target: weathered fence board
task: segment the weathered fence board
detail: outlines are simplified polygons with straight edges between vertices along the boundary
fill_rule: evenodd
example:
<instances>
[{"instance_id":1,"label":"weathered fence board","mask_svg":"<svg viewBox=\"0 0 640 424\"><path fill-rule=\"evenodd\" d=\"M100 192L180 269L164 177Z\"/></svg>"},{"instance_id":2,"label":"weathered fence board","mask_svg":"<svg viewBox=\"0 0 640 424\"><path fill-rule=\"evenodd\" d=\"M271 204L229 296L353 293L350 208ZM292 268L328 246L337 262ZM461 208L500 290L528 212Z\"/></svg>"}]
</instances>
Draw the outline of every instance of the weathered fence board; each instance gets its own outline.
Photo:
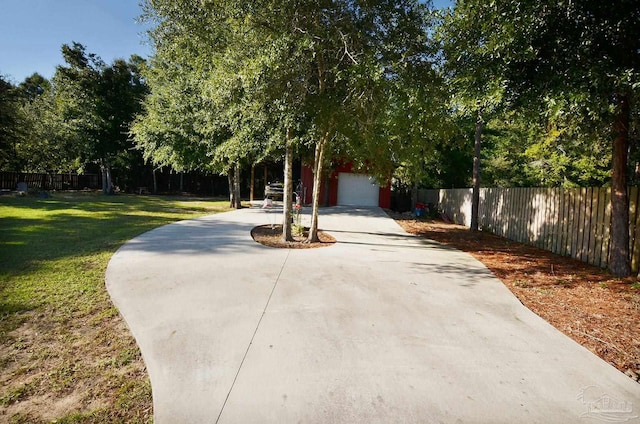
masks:
<instances>
[{"instance_id":1,"label":"weathered fence board","mask_svg":"<svg viewBox=\"0 0 640 424\"><path fill-rule=\"evenodd\" d=\"M584 219L585 211L585 207L581 207L585 202L585 197L586 189L581 188L578 193L577 203L578 207L578 217L576 225L576 249L574 258L580 261L583 254Z\"/></svg>"},{"instance_id":2,"label":"weathered fence board","mask_svg":"<svg viewBox=\"0 0 640 424\"><path fill-rule=\"evenodd\" d=\"M598 198L598 206L596 218L595 235L595 248L594 255L595 259L594 264L600 266L601 266L602 262L602 251L604 230L603 225L605 213L605 207L606 195L603 189L599 189L597 194Z\"/></svg>"},{"instance_id":3,"label":"weathered fence board","mask_svg":"<svg viewBox=\"0 0 640 424\"><path fill-rule=\"evenodd\" d=\"M600 261L600 257L601 241L599 233L600 231L600 222L602 201L599 188L594 188L592 195L592 209L590 233L591 240L590 245L590 259L589 263L599 265Z\"/></svg>"},{"instance_id":4,"label":"weathered fence board","mask_svg":"<svg viewBox=\"0 0 640 424\"><path fill-rule=\"evenodd\" d=\"M582 248L582 252L580 260L584 262L589 262L589 250L590 234L589 230L591 223L591 214L592 192L592 188L587 188L584 197L584 209L583 230L582 228L583 235Z\"/></svg>"},{"instance_id":5,"label":"weathered fence board","mask_svg":"<svg viewBox=\"0 0 640 424\"><path fill-rule=\"evenodd\" d=\"M556 191L549 189L547 191L548 200L547 204L549 205L547 209L547 222L550 223L549 227L549 231L550 235L545 248L552 251L555 244L559 234L558 230L556 226L558 220L556 216L557 212L556 197Z\"/></svg>"},{"instance_id":6,"label":"weathered fence board","mask_svg":"<svg viewBox=\"0 0 640 424\"><path fill-rule=\"evenodd\" d=\"M563 231L563 254L566 256L571 256L572 252L572 234L571 234L573 223L573 199L571 190L564 190L563 194L565 205L565 221Z\"/></svg>"},{"instance_id":7,"label":"weathered fence board","mask_svg":"<svg viewBox=\"0 0 640 424\"><path fill-rule=\"evenodd\" d=\"M607 266L610 247L611 207L611 188L590 188L569 189L563 188L482 188L480 194L479 217L479 225L481 229L506 238L529 244L605 268ZM470 226L472 189L443 189L439 190L423 190L421 197L437 200L440 209L455 223ZM629 242L632 270L637 273L640 268L640 188L631 186L628 191L629 199Z\"/></svg>"},{"instance_id":8,"label":"weathered fence board","mask_svg":"<svg viewBox=\"0 0 640 424\"><path fill-rule=\"evenodd\" d=\"M513 213L513 191L504 192L505 203L506 215L509 218L504 221L506 222L505 233L507 238L512 238L514 218Z\"/></svg>"}]
</instances>

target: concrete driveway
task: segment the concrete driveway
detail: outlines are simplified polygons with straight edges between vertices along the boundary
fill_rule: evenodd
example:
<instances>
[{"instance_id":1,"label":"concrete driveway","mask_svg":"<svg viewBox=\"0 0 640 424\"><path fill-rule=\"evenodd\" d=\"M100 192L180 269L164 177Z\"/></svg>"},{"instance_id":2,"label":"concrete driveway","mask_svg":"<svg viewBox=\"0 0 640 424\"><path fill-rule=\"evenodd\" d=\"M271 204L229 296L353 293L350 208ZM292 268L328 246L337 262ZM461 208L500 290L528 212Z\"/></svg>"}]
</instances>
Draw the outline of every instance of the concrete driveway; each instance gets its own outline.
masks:
<instances>
[{"instance_id":1,"label":"concrete driveway","mask_svg":"<svg viewBox=\"0 0 640 424\"><path fill-rule=\"evenodd\" d=\"M556 423L640 422L640 386L554 328L524 307L483 265L467 254L407 234L381 210L339 207L322 210L319 225L339 241L334 246L307 250L272 249L253 242L249 232L254 226L279 221L279 217L258 209L245 209L165 226L130 241L113 256L107 271L107 288L135 336L142 351L152 383L156 423Z\"/></svg>"}]
</instances>

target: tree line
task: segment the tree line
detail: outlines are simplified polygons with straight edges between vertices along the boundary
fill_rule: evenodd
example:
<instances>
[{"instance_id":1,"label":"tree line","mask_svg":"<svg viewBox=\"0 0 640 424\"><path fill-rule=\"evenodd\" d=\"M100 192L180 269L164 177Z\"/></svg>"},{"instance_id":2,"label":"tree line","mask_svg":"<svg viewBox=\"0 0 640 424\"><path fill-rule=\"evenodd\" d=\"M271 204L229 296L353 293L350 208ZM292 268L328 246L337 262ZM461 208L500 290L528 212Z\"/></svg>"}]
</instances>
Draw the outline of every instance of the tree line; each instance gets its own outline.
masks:
<instances>
[{"instance_id":1,"label":"tree line","mask_svg":"<svg viewBox=\"0 0 640 424\"><path fill-rule=\"evenodd\" d=\"M99 167L103 182L103 192L108 193L113 191L112 170L114 166L126 170L142 163L142 155L134 147L129 132L130 123L141 110L142 102L149 91L141 72L146 63L141 57L133 56L127 61L119 59L107 66L96 54L88 53L82 44L62 45L62 55L66 64L58 66L51 81L35 73L15 87L4 79L0 80L0 103L2 110L0 130L0 170L24 172L82 172L90 166Z\"/></svg>"},{"instance_id":2,"label":"tree line","mask_svg":"<svg viewBox=\"0 0 640 424\"><path fill-rule=\"evenodd\" d=\"M136 160L181 171L197 170L228 175L232 204L239 206L240 169L271 159L285 163L286 197L291 195L291 159L295 155L313 168L315 177L310 241L316 237L320 178L342 157L353 161L355 168L402 188L484 186L612 186L612 271L621 276L628 272L628 231L625 219L626 185L638 183L638 91L640 87L640 4L631 0L616 0L614 7L595 0L458 0L452 9L435 10L430 2L413 0L275 0L241 1L145 0L143 17L153 24L149 34L156 51L147 63L137 57L107 65L78 44L62 47L65 65L59 67L51 82L35 75L17 86L0 80L1 169L79 168L91 162L101 167L107 189L111 165ZM290 238L288 212L285 207L283 238Z\"/></svg>"}]
</instances>

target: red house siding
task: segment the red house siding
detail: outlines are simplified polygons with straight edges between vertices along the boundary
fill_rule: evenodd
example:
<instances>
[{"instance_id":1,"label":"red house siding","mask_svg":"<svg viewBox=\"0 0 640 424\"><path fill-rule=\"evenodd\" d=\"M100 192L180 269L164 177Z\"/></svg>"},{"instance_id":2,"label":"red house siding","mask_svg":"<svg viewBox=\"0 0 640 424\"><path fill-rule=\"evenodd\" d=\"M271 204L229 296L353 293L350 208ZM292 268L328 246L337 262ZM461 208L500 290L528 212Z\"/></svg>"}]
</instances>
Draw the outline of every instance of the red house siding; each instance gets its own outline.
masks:
<instances>
[{"instance_id":1,"label":"red house siding","mask_svg":"<svg viewBox=\"0 0 640 424\"><path fill-rule=\"evenodd\" d=\"M387 209L390 209L391 203L391 185L389 181L385 187L380 187L379 202L379 207Z\"/></svg>"}]
</instances>

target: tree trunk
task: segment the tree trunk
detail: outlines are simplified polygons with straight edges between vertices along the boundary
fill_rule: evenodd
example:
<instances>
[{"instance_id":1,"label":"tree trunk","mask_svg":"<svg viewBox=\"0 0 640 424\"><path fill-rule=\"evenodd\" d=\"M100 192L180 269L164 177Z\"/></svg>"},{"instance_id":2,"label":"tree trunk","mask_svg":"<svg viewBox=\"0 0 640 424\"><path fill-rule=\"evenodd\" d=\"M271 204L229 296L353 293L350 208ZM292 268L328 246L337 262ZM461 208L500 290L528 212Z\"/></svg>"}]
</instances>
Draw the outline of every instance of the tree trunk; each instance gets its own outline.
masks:
<instances>
[{"instance_id":1,"label":"tree trunk","mask_svg":"<svg viewBox=\"0 0 640 424\"><path fill-rule=\"evenodd\" d=\"M478 112L475 131L474 146L473 171L473 185L472 192L471 215L471 223L470 227L471 231L478 231L479 225L479 218L480 180L480 164L481 144L483 125L482 110L481 108Z\"/></svg>"},{"instance_id":2,"label":"tree trunk","mask_svg":"<svg viewBox=\"0 0 640 424\"><path fill-rule=\"evenodd\" d=\"M114 193L112 181L111 172L110 166L107 160L101 158L100 163L100 167L102 179L102 190L104 195L113 195Z\"/></svg>"},{"instance_id":3,"label":"tree trunk","mask_svg":"<svg viewBox=\"0 0 640 424\"><path fill-rule=\"evenodd\" d=\"M179 184L179 189L180 193L184 192L184 172L180 172L179 177L180 175Z\"/></svg>"},{"instance_id":4,"label":"tree trunk","mask_svg":"<svg viewBox=\"0 0 640 424\"><path fill-rule=\"evenodd\" d=\"M250 202L253 202L254 200L255 177L255 164L252 164L251 167L251 172L250 191Z\"/></svg>"},{"instance_id":5,"label":"tree trunk","mask_svg":"<svg viewBox=\"0 0 640 424\"><path fill-rule=\"evenodd\" d=\"M240 164L236 163L234 167L234 171L235 175L234 180L234 188L235 194L234 196L236 200L236 204L235 208L238 209L242 208L241 203L241 171Z\"/></svg>"},{"instance_id":6,"label":"tree trunk","mask_svg":"<svg viewBox=\"0 0 640 424\"><path fill-rule=\"evenodd\" d=\"M105 169L105 167L103 161L100 161L100 170L101 176L102 188L103 194L106 194L107 180Z\"/></svg>"},{"instance_id":7,"label":"tree trunk","mask_svg":"<svg viewBox=\"0 0 640 424\"><path fill-rule=\"evenodd\" d=\"M629 115L628 95L618 95L616 99L617 103L617 115L613 127L614 132L612 166L612 192L611 205L612 209L611 222L611 234L609 258L609 269L614 275L622 277L631 274L629 255L629 201L627 193L627 176Z\"/></svg>"},{"instance_id":8,"label":"tree trunk","mask_svg":"<svg viewBox=\"0 0 640 424\"><path fill-rule=\"evenodd\" d=\"M153 169L152 173L153 179L153 193L156 194L158 190L157 183L156 169Z\"/></svg>"},{"instance_id":9,"label":"tree trunk","mask_svg":"<svg viewBox=\"0 0 640 424\"><path fill-rule=\"evenodd\" d=\"M114 187L111 169L110 165L107 161L106 167L107 181L107 194L109 195L113 195L114 193Z\"/></svg>"},{"instance_id":10,"label":"tree trunk","mask_svg":"<svg viewBox=\"0 0 640 424\"><path fill-rule=\"evenodd\" d=\"M268 167L265 163L263 171L263 194L263 198L266 197L266 190L268 182Z\"/></svg>"},{"instance_id":11,"label":"tree trunk","mask_svg":"<svg viewBox=\"0 0 640 424\"><path fill-rule=\"evenodd\" d=\"M316 144L315 148L313 178L312 205L311 222L307 242L309 243L319 241L318 234L318 222L321 185L324 165L324 155L325 147L333 130L332 125L329 124L325 133L320 138ZM324 50L317 45L315 50L318 76L318 93L322 98L325 94L326 82L324 55ZM315 16L317 28L320 27L319 17Z\"/></svg>"},{"instance_id":12,"label":"tree trunk","mask_svg":"<svg viewBox=\"0 0 640 424\"><path fill-rule=\"evenodd\" d=\"M323 170L324 154L325 146L329 136L328 131L316 144L314 162L314 171L313 169L314 176L312 196L312 211L310 228L307 240L307 242L318 242L318 215L321 192L321 183Z\"/></svg>"},{"instance_id":13,"label":"tree trunk","mask_svg":"<svg viewBox=\"0 0 640 424\"><path fill-rule=\"evenodd\" d=\"M283 204L283 225L282 241L293 241L292 232L292 216L293 180L292 182L293 174L292 166L293 158L293 143L291 139L291 130L287 129L286 139L285 156L284 181Z\"/></svg>"},{"instance_id":14,"label":"tree trunk","mask_svg":"<svg viewBox=\"0 0 640 424\"><path fill-rule=\"evenodd\" d=\"M235 208L236 203L235 196L235 192L234 171L232 167L228 172L227 175L228 179L229 197L230 202L229 204L229 208Z\"/></svg>"}]
</instances>

